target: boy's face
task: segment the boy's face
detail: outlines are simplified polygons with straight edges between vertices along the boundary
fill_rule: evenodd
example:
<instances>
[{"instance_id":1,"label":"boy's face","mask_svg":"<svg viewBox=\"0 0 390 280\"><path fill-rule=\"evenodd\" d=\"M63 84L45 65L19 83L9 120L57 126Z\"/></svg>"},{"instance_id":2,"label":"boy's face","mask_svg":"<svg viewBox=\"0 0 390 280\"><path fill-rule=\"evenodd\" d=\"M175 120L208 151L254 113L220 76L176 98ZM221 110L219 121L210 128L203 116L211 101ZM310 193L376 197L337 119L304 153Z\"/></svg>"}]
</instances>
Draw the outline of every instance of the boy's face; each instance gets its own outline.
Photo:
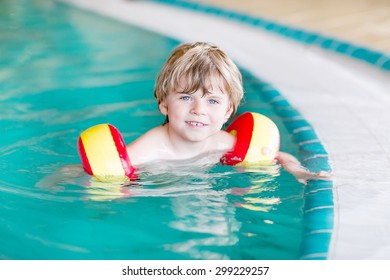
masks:
<instances>
[{"instance_id":1,"label":"boy's face","mask_svg":"<svg viewBox=\"0 0 390 280\"><path fill-rule=\"evenodd\" d=\"M202 141L214 135L220 131L223 125L229 118L232 113L233 109L230 103L229 96L221 90L224 89L222 81L219 76L212 76L209 81L206 94L200 89L193 93L185 93L181 92L184 87L185 80L183 78L176 92L170 93L166 98L159 106L160 111L169 118L169 131L172 137L177 137L181 140L193 142Z\"/></svg>"}]
</instances>

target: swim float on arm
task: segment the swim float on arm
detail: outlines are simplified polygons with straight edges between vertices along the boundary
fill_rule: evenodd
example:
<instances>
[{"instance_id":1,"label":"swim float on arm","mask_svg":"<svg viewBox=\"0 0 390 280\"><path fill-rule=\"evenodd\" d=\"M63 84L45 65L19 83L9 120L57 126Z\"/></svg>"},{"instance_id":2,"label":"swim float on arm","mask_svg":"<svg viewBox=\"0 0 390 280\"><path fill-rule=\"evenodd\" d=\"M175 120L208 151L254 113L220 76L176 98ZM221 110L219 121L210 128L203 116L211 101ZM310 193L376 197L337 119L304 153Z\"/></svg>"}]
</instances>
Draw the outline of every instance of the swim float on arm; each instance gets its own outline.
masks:
<instances>
[{"instance_id":1,"label":"swim float on arm","mask_svg":"<svg viewBox=\"0 0 390 280\"><path fill-rule=\"evenodd\" d=\"M133 180L137 178L136 170L132 165L123 139L119 131L113 126L109 124L100 124L87 129L81 133L78 142L78 148L83 167L86 172L99 180L105 182ZM263 115L251 112L247 112L239 116L228 126L227 131L236 137L236 143L233 149L224 155L221 159L221 163L225 165L249 166L252 165L272 162L278 155L280 138L277 126L268 118Z\"/></svg>"},{"instance_id":2,"label":"swim float on arm","mask_svg":"<svg viewBox=\"0 0 390 280\"><path fill-rule=\"evenodd\" d=\"M280 144L280 136L278 128L272 120L262 114L251 112L247 112L238 116L228 127L226 131L230 133L236 137L236 143L233 149L224 155L221 159L221 163L224 165L247 166L258 164L266 164L275 160L278 155Z\"/></svg>"},{"instance_id":3,"label":"swim float on arm","mask_svg":"<svg viewBox=\"0 0 390 280\"><path fill-rule=\"evenodd\" d=\"M89 128L80 134L78 141L78 149L84 170L89 174L92 175L100 181L104 182L115 181L127 181L136 179L135 169L132 165L126 149L126 146L122 137L117 128L109 124L100 124Z\"/></svg>"}]
</instances>

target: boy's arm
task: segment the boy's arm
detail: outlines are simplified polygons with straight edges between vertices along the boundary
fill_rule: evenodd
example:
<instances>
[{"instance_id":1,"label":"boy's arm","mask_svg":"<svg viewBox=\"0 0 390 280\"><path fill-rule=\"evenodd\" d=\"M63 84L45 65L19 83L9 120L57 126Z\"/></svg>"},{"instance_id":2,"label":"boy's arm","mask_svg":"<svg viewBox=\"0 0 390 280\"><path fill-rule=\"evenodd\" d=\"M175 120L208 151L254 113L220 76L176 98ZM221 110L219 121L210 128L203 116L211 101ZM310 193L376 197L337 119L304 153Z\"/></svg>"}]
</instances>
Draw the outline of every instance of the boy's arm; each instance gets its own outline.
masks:
<instances>
[{"instance_id":1,"label":"boy's arm","mask_svg":"<svg viewBox=\"0 0 390 280\"><path fill-rule=\"evenodd\" d=\"M298 159L293 156L293 155L283 152L279 152L278 157L276 158L285 170L295 176L298 181L306 184L306 180L314 179L321 180L330 180L331 178L331 174L323 171L315 173L311 172L301 165L301 164Z\"/></svg>"},{"instance_id":2,"label":"boy's arm","mask_svg":"<svg viewBox=\"0 0 390 280\"><path fill-rule=\"evenodd\" d=\"M86 175L83 168L81 164L71 164L73 165L69 165L59 168L61 169L56 170L53 172L44 177L39 181L35 183L35 186L39 188L46 189L50 189L57 188L60 183L66 183L75 184L74 179L79 178L81 178Z\"/></svg>"}]
</instances>

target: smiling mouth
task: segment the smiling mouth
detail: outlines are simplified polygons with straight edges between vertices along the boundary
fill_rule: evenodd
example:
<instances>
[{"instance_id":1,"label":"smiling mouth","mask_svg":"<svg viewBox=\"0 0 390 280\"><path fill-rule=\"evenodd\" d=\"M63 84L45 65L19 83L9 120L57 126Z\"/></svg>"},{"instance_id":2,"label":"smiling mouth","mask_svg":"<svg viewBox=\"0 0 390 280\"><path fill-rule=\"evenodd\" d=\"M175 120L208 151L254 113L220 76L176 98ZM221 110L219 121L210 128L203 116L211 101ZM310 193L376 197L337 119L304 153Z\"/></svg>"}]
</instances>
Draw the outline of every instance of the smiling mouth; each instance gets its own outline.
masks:
<instances>
[{"instance_id":1,"label":"smiling mouth","mask_svg":"<svg viewBox=\"0 0 390 280\"><path fill-rule=\"evenodd\" d=\"M191 126L202 127L206 126L208 125L200 122L192 121L187 121L185 122Z\"/></svg>"}]
</instances>

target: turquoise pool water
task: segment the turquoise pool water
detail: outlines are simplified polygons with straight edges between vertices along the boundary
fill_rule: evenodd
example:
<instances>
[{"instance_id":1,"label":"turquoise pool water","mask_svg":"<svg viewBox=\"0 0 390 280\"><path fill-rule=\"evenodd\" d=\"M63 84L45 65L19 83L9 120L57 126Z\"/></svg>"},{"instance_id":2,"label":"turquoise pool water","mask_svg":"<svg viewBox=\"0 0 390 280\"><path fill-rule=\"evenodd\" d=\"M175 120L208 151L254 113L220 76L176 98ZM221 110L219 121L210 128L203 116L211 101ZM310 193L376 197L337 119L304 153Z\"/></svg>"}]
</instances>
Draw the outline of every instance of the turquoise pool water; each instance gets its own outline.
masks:
<instances>
[{"instance_id":1,"label":"turquoise pool water","mask_svg":"<svg viewBox=\"0 0 390 280\"><path fill-rule=\"evenodd\" d=\"M97 123L112 123L122 132L127 144L150 128L164 122L153 96L154 79L165 59L179 42L147 31L49 1L5 1L0 2L0 54L0 125L2 134L0 144L0 258L6 259L299 259L303 238L304 185L300 184L289 174L275 166L267 168L241 169L218 166L195 169L181 164L180 169L161 163L142 173L141 180L129 186L97 182L85 174L77 177L59 170L70 165L79 164L76 143L79 132ZM271 117L281 129L281 150L296 154L298 149L280 117L264 99L262 84L248 73L244 73L246 101L239 111L256 111Z\"/></svg>"}]
</instances>

